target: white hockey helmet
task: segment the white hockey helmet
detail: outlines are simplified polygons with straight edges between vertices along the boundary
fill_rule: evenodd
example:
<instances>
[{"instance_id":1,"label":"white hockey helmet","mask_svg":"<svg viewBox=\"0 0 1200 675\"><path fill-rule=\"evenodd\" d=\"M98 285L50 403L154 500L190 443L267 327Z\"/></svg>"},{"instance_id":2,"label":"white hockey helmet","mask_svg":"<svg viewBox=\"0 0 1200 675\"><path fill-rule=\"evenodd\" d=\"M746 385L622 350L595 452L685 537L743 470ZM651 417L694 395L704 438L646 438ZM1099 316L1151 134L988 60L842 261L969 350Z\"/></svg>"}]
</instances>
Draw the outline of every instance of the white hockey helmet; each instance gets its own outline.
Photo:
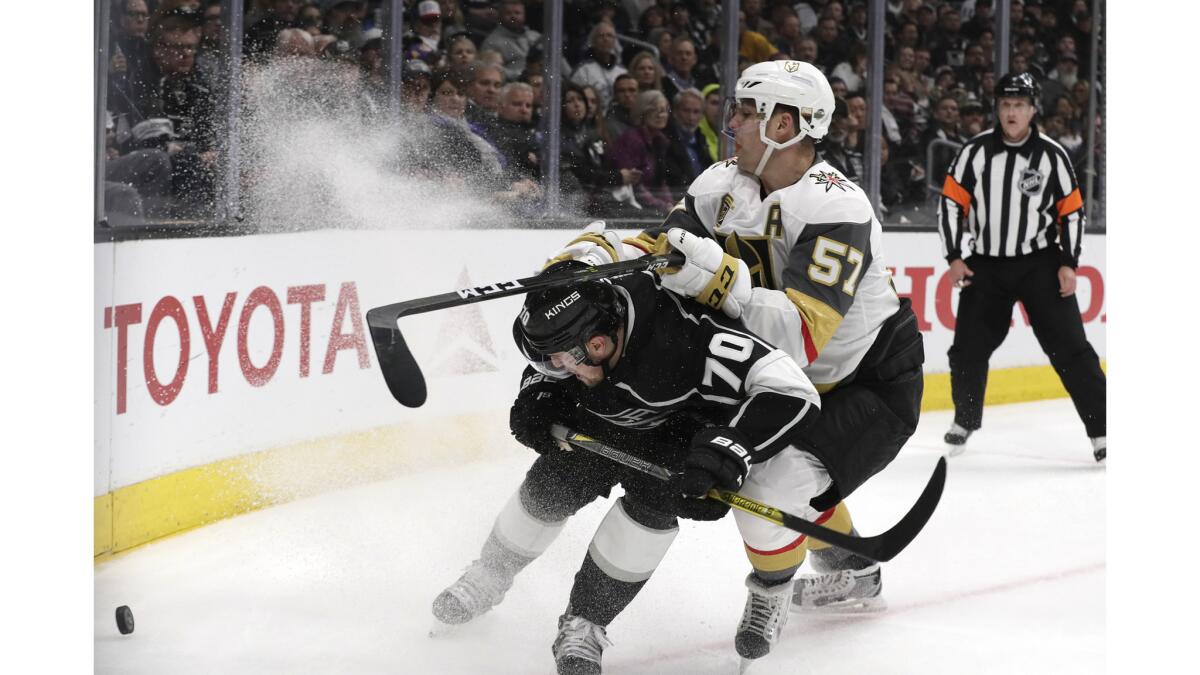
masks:
<instances>
[{"instance_id":1,"label":"white hockey helmet","mask_svg":"<svg viewBox=\"0 0 1200 675\"><path fill-rule=\"evenodd\" d=\"M755 174L759 173L773 149L787 148L806 137L818 140L824 137L828 131L835 107L835 97L825 75L814 66L806 62L790 60L778 60L758 63L744 70L736 85L733 104L746 99L752 100L760 117L759 126L760 138L769 148ZM782 143L767 138L767 123L778 104L795 107L799 114L796 124L798 132L797 136Z\"/></svg>"}]
</instances>

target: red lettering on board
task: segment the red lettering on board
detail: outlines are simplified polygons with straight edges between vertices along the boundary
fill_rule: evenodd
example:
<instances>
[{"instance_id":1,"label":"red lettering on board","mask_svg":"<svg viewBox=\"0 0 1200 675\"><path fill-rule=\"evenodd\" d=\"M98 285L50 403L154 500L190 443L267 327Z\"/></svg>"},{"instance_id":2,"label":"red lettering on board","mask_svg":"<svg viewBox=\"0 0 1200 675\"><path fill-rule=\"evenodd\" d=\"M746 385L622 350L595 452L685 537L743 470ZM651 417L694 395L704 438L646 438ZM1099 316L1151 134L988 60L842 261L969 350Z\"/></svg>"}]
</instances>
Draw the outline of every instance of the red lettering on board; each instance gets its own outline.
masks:
<instances>
[{"instance_id":1,"label":"red lettering on board","mask_svg":"<svg viewBox=\"0 0 1200 675\"><path fill-rule=\"evenodd\" d=\"M236 296L236 292L228 292L225 297L215 330L212 326L205 300L202 296L194 296L193 301L209 361L208 374L208 393L212 394L218 392L218 381L219 353L227 328Z\"/></svg>"},{"instance_id":2,"label":"red lettering on board","mask_svg":"<svg viewBox=\"0 0 1200 675\"><path fill-rule=\"evenodd\" d=\"M1097 268L1090 266L1080 266L1076 271L1078 277L1087 278L1091 288L1089 306L1081 312L1082 323L1088 323L1095 320L1100 314L1103 307L1105 291L1103 277Z\"/></svg>"},{"instance_id":3,"label":"red lettering on board","mask_svg":"<svg viewBox=\"0 0 1200 675\"><path fill-rule=\"evenodd\" d=\"M239 364L246 380L251 386L260 387L268 383L278 369L282 356L284 336L283 314L279 298L269 287L259 286L250 293L240 315L238 330L238 350ZM267 364L259 369L251 362L248 351L248 329L252 314L259 306L265 306L270 313L274 329L272 350Z\"/></svg>"},{"instance_id":4,"label":"red lettering on board","mask_svg":"<svg viewBox=\"0 0 1200 675\"><path fill-rule=\"evenodd\" d=\"M948 330L954 330L956 325L956 317L951 305L951 296L952 286L949 274L947 269L940 278L936 287L934 304L936 317L941 325Z\"/></svg>"},{"instance_id":5,"label":"red lettering on board","mask_svg":"<svg viewBox=\"0 0 1200 675\"><path fill-rule=\"evenodd\" d=\"M313 303L323 301L325 297L325 284L289 287L287 293L287 303L301 305L300 352L299 374L301 378L308 377L310 369L311 321L311 307Z\"/></svg>"},{"instance_id":6,"label":"red lettering on board","mask_svg":"<svg viewBox=\"0 0 1200 675\"><path fill-rule=\"evenodd\" d=\"M912 305L912 309L917 319L918 329L925 332L932 330L932 325L926 317L928 280L934 273L934 267L910 267L904 269L904 273L911 281L909 294L898 294L902 297L908 297Z\"/></svg>"},{"instance_id":7,"label":"red lettering on board","mask_svg":"<svg viewBox=\"0 0 1200 675\"><path fill-rule=\"evenodd\" d=\"M169 405L178 395L185 380L190 359L190 333L183 305L174 296L165 296L158 301L152 310L146 326L143 355L143 374L145 383L152 399L161 406ZM154 361L154 345L159 325L167 317L175 322L179 337L178 361L172 378L165 386L157 376Z\"/></svg>"},{"instance_id":8,"label":"red lettering on board","mask_svg":"<svg viewBox=\"0 0 1200 675\"><path fill-rule=\"evenodd\" d=\"M323 374L328 374L332 372L337 354L342 350L356 349L360 369L370 368L370 364L362 321L362 315L354 281L341 284L323 367ZM352 333L341 333L341 327L348 312L352 322Z\"/></svg>"},{"instance_id":9,"label":"red lettering on board","mask_svg":"<svg viewBox=\"0 0 1200 675\"><path fill-rule=\"evenodd\" d=\"M117 399L117 414L125 414L127 407L127 376L128 354L128 325L141 323L141 303L121 305L115 306L115 324L117 331L117 372L116 377ZM106 307L104 311L104 325L105 329L113 327L114 313L112 307Z\"/></svg>"}]
</instances>

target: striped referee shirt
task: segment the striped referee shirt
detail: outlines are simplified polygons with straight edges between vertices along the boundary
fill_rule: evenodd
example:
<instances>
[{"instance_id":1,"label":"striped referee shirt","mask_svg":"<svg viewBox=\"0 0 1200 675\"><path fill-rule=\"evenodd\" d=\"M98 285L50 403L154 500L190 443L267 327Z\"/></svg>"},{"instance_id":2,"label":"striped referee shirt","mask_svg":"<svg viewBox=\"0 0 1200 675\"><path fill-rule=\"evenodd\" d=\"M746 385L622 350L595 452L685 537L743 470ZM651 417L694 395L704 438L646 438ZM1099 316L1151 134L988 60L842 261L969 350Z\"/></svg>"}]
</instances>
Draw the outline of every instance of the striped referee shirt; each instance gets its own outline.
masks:
<instances>
[{"instance_id":1,"label":"striped referee shirt","mask_svg":"<svg viewBox=\"0 0 1200 675\"><path fill-rule=\"evenodd\" d=\"M965 237L973 254L1001 257L1015 257L1054 247L1059 251L1062 265L1077 267L1085 221L1082 198L1071 162L1061 146L1032 125L1030 137L1020 145L1007 144L998 128L983 132L970 139L958 152L945 178L938 216L943 252L948 262L962 258Z\"/></svg>"}]
</instances>

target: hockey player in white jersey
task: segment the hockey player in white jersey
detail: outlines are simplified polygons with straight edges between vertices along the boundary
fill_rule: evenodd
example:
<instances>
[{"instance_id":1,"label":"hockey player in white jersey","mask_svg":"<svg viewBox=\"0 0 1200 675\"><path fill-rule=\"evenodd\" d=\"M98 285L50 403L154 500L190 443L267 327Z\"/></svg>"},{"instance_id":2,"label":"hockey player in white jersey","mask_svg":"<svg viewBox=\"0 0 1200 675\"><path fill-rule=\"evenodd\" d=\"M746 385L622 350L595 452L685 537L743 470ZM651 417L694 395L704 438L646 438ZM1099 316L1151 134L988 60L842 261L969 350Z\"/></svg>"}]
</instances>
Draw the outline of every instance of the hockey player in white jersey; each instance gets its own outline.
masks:
<instances>
[{"instance_id":1,"label":"hockey player in white jersey","mask_svg":"<svg viewBox=\"0 0 1200 675\"><path fill-rule=\"evenodd\" d=\"M818 156L819 141L826 134L834 109L834 97L825 76L810 64L796 61L771 61L746 68L737 84L734 98L727 103L726 132L735 138L737 157L715 164L698 177L662 226L625 241L593 225L558 256L600 264L674 248L688 255L687 265L677 273L664 275L664 286L742 320L747 327L792 355L822 394L822 414L798 444L821 460L834 480L829 490L811 501L825 525L848 533L854 529L843 499L892 460L917 427L923 387L923 344L909 302L897 296L883 261L881 226L862 190ZM859 610L882 608L880 565L761 521L747 526L774 529L774 544L765 548L745 546L755 571L747 581L750 592L746 610L789 584L810 550L816 574L800 576L793 586L793 607L800 610ZM739 640L738 651L747 659L764 656L778 637L778 632L758 642Z\"/></svg>"}]
</instances>

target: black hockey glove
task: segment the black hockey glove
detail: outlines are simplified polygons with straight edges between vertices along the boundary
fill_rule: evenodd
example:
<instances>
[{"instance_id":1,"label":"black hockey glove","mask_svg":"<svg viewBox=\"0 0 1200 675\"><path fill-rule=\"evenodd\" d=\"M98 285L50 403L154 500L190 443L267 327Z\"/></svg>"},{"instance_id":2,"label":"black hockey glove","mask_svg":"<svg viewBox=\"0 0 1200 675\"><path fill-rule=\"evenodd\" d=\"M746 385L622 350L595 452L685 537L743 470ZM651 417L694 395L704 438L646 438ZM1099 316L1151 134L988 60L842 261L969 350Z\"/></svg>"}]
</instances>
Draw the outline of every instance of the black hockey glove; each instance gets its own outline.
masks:
<instances>
[{"instance_id":1,"label":"black hockey glove","mask_svg":"<svg viewBox=\"0 0 1200 675\"><path fill-rule=\"evenodd\" d=\"M700 431L693 437L691 450L684 463L684 469L680 487L684 496L696 498L704 497L711 488L720 487L729 490L736 490L740 488L749 468L750 452L740 432L728 427L711 427Z\"/></svg>"},{"instance_id":2,"label":"black hockey glove","mask_svg":"<svg viewBox=\"0 0 1200 675\"><path fill-rule=\"evenodd\" d=\"M513 435L519 442L541 454L559 449L558 442L550 434L550 427L556 423L569 423L573 420L576 404L555 381L529 369L522 382L522 387L510 411L510 428Z\"/></svg>"}]
</instances>

